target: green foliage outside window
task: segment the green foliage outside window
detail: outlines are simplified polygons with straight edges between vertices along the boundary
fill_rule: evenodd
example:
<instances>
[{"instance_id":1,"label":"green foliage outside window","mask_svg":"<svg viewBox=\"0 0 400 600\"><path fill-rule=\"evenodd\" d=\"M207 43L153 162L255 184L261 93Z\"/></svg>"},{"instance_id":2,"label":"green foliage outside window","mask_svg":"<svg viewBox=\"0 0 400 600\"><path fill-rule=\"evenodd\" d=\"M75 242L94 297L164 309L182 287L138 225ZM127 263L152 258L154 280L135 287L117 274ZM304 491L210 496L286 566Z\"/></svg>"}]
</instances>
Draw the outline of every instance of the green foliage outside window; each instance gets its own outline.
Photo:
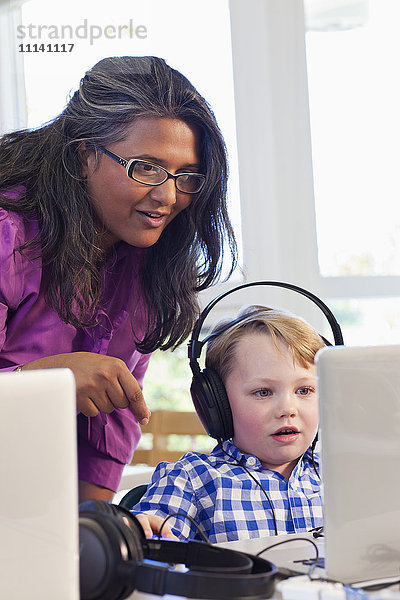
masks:
<instances>
[{"instance_id":1,"label":"green foliage outside window","mask_svg":"<svg viewBox=\"0 0 400 600\"><path fill-rule=\"evenodd\" d=\"M155 351L151 357L149 366L144 379L144 396L147 404L151 411L158 410L175 410L190 411L194 410L190 392L190 387L192 375L187 355L187 344L184 343L173 351ZM216 441L206 436L186 436L170 435L168 443L169 450L182 450L182 454L189 449L208 452L216 445ZM152 440L146 438L151 434L144 434L139 446L145 449Z\"/></svg>"},{"instance_id":2,"label":"green foliage outside window","mask_svg":"<svg viewBox=\"0 0 400 600\"><path fill-rule=\"evenodd\" d=\"M144 394L147 404L151 410L163 409L168 410L193 410L193 406L190 394L191 373L187 356L187 344L183 344L173 351L155 351L151 357L149 366L144 379Z\"/></svg>"}]
</instances>

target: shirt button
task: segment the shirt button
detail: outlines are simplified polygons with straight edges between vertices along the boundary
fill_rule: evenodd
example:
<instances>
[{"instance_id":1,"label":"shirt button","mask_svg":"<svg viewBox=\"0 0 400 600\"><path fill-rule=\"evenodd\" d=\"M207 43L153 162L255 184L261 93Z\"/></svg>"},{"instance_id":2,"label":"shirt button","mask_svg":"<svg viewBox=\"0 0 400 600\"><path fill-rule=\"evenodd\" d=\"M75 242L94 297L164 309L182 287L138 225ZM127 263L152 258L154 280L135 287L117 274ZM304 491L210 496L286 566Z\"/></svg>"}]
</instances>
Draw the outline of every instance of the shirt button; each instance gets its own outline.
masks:
<instances>
[{"instance_id":1,"label":"shirt button","mask_svg":"<svg viewBox=\"0 0 400 600\"><path fill-rule=\"evenodd\" d=\"M247 459L247 462L248 466L254 467L257 461L257 459L255 457L251 456Z\"/></svg>"}]
</instances>

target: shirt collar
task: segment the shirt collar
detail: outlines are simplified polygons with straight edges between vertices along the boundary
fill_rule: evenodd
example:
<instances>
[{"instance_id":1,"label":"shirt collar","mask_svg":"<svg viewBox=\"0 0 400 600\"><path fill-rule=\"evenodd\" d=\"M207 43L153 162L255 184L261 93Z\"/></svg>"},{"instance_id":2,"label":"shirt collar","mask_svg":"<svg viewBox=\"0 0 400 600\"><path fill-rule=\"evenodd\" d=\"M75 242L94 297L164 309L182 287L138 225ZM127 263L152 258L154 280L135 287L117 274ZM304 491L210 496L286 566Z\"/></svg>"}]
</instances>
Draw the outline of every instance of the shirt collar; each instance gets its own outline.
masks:
<instances>
[{"instance_id":1,"label":"shirt collar","mask_svg":"<svg viewBox=\"0 0 400 600\"><path fill-rule=\"evenodd\" d=\"M241 452L234 444L231 440L225 440L222 444L223 451L218 445L215 449L214 447L213 453L221 458L223 461L236 464L238 462L249 467L249 463L248 458L252 459L253 464L251 465L254 470L263 469L261 462L257 456ZM313 460L311 445L306 451L298 462L292 473L292 476L296 476L298 470L304 468L305 462L312 467ZM314 462L318 468L319 465L319 454L314 451Z\"/></svg>"},{"instance_id":2,"label":"shirt collar","mask_svg":"<svg viewBox=\"0 0 400 600\"><path fill-rule=\"evenodd\" d=\"M241 452L234 444L231 440L225 440L222 444L223 451L218 445L214 450L216 454L222 458L224 462L234 463L235 464L238 462L246 465L249 458L252 458L254 463L252 466L257 469L262 467L260 460L254 455L246 453Z\"/></svg>"}]
</instances>

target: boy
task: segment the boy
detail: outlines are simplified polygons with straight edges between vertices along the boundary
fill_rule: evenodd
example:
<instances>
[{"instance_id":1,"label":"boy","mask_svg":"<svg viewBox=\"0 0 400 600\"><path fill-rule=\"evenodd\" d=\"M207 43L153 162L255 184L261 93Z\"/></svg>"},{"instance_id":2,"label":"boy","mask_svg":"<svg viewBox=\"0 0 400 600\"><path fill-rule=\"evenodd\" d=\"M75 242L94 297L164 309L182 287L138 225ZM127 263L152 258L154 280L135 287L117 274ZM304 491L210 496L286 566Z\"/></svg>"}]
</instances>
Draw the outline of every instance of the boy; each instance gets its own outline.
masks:
<instances>
[{"instance_id":1,"label":"boy","mask_svg":"<svg viewBox=\"0 0 400 600\"><path fill-rule=\"evenodd\" d=\"M159 463L146 493L132 511L139 518L148 538L158 531L166 516L177 512L186 514L201 528L212 543L279 534L303 532L322 525L322 504L319 478L312 445L318 426L318 401L316 391L315 353L325 344L319 335L302 319L279 310L252 305L240 313L249 315L208 342L205 367L214 369L225 385L233 417L234 437L217 446L209 455L189 451L175 463ZM197 529L190 520L181 516L170 518L161 531L166 538L176 534L180 539L198 538ZM214 331L224 328L225 321L219 323Z\"/></svg>"}]
</instances>

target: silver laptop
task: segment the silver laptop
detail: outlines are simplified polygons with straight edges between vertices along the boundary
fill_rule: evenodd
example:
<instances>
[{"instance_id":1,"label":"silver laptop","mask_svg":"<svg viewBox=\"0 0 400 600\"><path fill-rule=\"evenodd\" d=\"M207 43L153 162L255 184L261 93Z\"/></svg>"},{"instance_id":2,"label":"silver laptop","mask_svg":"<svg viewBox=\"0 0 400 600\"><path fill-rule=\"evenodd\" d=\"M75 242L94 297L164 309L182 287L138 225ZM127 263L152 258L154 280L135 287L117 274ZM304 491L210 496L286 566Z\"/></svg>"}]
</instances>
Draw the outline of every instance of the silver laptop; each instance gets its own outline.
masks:
<instances>
[{"instance_id":1,"label":"silver laptop","mask_svg":"<svg viewBox=\"0 0 400 600\"><path fill-rule=\"evenodd\" d=\"M353 347L332 347L321 350L316 359L319 388L325 532L325 567L327 577L346 583L400 576L400 345L387 346Z\"/></svg>"},{"instance_id":2,"label":"silver laptop","mask_svg":"<svg viewBox=\"0 0 400 600\"><path fill-rule=\"evenodd\" d=\"M260 538L220 544L225 547L255 554L276 542L290 539L291 543L282 545L268 551L262 556L279 566L284 574L308 573L316 554L311 544L301 539L306 537L317 543L320 556L325 558L313 572L313 577L322 577L345 583L351 583L400 577L400 345L370 347L331 347L320 350L316 358L320 406L320 444L322 448L322 473L324 504L324 537L316 539L312 533Z\"/></svg>"},{"instance_id":3,"label":"silver laptop","mask_svg":"<svg viewBox=\"0 0 400 600\"><path fill-rule=\"evenodd\" d=\"M40 600L79 600L79 562L76 438L76 415L75 382L71 371L63 368L0 374L0 598Z\"/></svg>"}]
</instances>

